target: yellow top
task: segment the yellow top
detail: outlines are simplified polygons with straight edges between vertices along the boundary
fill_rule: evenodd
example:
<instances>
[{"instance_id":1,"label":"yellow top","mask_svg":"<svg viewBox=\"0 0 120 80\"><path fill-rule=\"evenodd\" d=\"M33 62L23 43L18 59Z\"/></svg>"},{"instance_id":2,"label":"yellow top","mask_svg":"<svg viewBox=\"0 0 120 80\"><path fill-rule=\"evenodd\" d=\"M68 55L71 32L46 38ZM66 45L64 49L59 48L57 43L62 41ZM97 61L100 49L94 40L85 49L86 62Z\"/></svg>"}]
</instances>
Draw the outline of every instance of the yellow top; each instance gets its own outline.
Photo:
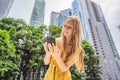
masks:
<instances>
[{"instance_id":1,"label":"yellow top","mask_svg":"<svg viewBox=\"0 0 120 80\"><path fill-rule=\"evenodd\" d=\"M70 71L68 70L64 72L62 72L58 66L54 57L52 55L51 60L51 61L48 69L45 75L44 80L72 80ZM69 47L68 49L66 49L65 53L69 53L67 52L70 51ZM56 40L56 44L57 46L57 42Z\"/></svg>"}]
</instances>

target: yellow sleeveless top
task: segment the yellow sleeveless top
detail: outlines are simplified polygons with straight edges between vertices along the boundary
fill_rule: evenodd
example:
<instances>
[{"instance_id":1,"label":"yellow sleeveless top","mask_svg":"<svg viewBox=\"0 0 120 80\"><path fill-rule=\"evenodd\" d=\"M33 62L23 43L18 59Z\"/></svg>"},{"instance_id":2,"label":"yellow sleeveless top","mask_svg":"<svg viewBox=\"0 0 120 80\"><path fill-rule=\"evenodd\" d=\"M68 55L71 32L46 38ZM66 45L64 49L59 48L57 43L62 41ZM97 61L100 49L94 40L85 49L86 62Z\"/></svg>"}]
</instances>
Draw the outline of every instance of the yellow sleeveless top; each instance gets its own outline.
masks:
<instances>
[{"instance_id":1,"label":"yellow sleeveless top","mask_svg":"<svg viewBox=\"0 0 120 80\"><path fill-rule=\"evenodd\" d=\"M58 66L56 61L54 57L52 55L51 60L51 61L48 69L44 77L44 80L72 80L70 71L68 70L64 72L62 72ZM67 52L71 49L67 49L66 48L65 53L69 53ZM57 46L57 42L56 40L56 44Z\"/></svg>"}]
</instances>

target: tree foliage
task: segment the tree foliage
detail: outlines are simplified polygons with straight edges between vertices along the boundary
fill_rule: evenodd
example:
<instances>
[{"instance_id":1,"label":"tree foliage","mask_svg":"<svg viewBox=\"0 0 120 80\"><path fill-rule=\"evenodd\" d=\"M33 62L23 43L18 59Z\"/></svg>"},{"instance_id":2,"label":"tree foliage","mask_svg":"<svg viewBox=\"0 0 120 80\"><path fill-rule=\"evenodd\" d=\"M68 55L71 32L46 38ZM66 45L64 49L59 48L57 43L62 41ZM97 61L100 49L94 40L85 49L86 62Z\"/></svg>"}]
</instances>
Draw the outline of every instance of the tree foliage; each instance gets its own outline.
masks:
<instances>
[{"instance_id":1,"label":"tree foliage","mask_svg":"<svg viewBox=\"0 0 120 80\"><path fill-rule=\"evenodd\" d=\"M62 26L60 26L50 25L49 28L49 32L51 36L56 37L54 38L60 37L62 28Z\"/></svg>"},{"instance_id":2,"label":"tree foliage","mask_svg":"<svg viewBox=\"0 0 120 80\"><path fill-rule=\"evenodd\" d=\"M36 28L35 26L27 25L24 20L20 19L6 18L4 18L0 20L0 29L5 30L7 30L9 32L11 39L11 43L12 41L15 46L15 54L21 58L17 58L18 63L20 67L18 67L20 71L19 72L19 76L18 74L17 80L20 80L22 76L23 78L23 80L30 79L37 79L37 80L39 79L41 75L40 76L40 71L44 69L42 69L43 63L43 40L42 40L44 35L45 34L43 34L45 30L43 30L47 28L46 27L45 25L41 25L40 27ZM3 43L2 41L1 43ZM31 76L32 74L32 78Z\"/></svg>"},{"instance_id":3,"label":"tree foliage","mask_svg":"<svg viewBox=\"0 0 120 80\"><path fill-rule=\"evenodd\" d=\"M100 61L99 56L95 55L94 51L92 47L88 41L84 40L82 40L82 45L85 52L87 56L83 59L85 59L84 62L85 60L86 70L85 68L86 76L86 80L101 80L100 73L101 75L101 67L99 67L99 62L100 64L99 59Z\"/></svg>"},{"instance_id":4,"label":"tree foliage","mask_svg":"<svg viewBox=\"0 0 120 80\"><path fill-rule=\"evenodd\" d=\"M19 71L19 64L17 63L18 61L17 62L16 58L20 58L15 54L15 47L11 41L10 42L10 37L8 31L4 30L0 30L0 79L5 79L5 80L13 76L14 76L18 75Z\"/></svg>"}]
</instances>

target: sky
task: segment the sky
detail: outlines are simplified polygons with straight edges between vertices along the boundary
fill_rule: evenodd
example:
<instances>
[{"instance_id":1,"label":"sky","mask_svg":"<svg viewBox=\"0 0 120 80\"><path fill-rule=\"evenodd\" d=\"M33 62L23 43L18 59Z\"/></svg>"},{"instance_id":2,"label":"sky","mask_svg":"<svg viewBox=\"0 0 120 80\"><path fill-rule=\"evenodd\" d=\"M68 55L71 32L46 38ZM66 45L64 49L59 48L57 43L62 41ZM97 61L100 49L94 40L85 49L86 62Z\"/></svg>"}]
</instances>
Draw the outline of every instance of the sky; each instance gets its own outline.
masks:
<instances>
[{"instance_id":1,"label":"sky","mask_svg":"<svg viewBox=\"0 0 120 80\"><path fill-rule=\"evenodd\" d=\"M10 11L8 15L8 17L20 18L24 19L28 24L29 22L29 20L31 16L33 7L34 5L34 1L36 0L14 0L13 4Z\"/></svg>"},{"instance_id":2,"label":"sky","mask_svg":"<svg viewBox=\"0 0 120 80\"><path fill-rule=\"evenodd\" d=\"M116 26L120 25L120 0L110 0L112 1L108 0L92 0L97 3L101 6L101 7L103 11L104 15L108 25L112 36L116 47L118 51L118 52L120 56L120 41L119 36L120 38L120 32L117 28Z\"/></svg>"},{"instance_id":3,"label":"sky","mask_svg":"<svg viewBox=\"0 0 120 80\"><path fill-rule=\"evenodd\" d=\"M120 42L120 40L118 38L120 35L118 37L118 34L120 34L120 32L116 31L116 29L117 31L116 26L120 25L120 0L90 0L93 1L99 5L101 6L103 13L109 27L111 32L112 32L112 37L113 35L114 40L119 52L120 52L120 43L117 42ZM35 0L14 0L13 6L11 8L10 13L9 11L8 17L20 18L24 19L27 23L28 24L29 24L30 16L31 16L34 3ZM58 12L65 9L71 8L71 3L74 1L72 0L45 0L46 4L44 5L46 5L45 10L45 19L44 24L49 25L50 15L51 11L55 11Z\"/></svg>"},{"instance_id":4,"label":"sky","mask_svg":"<svg viewBox=\"0 0 120 80\"><path fill-rule=\"evenodd\" d=\"M101 6L101 7L103 11L104 15L109 26L110 27L114 27L120 25L120 13L119 15L120 11L120 0L92 0L97 3Z\"/></svg>"},{"instance_id":5,"label":"sky","mask_svg":"<svg viewBox=\"0 0 120 80\"><path fill-rule=\"evenodd\" d=\"M120 10L120 0L110 0L112 1L108 0L91 0L93 1L99 5L100 5L102 9L104 14L109 27L111 27L118 26L120 23L120 14L119 16ZM11 9L8 16L16 18L23 18L28 24L29 22L32 11L34 3L35 0L15 0ZM65 9L71 8L71 3L74 1L72 0L45 0L46 4L45 11L45 19L44 24L49 25L50 15L51 11L55 11L58 12Z\"/></svg>"},{"instance_id":6,"label":"sky","mask_svg":"<svg viewBox=\"0 0 120 80\"><path fill-rule=\"evenodd\" d=\"M35 0L15 0L12 7L11 8L10 13L9 11L8 17L20 18L24 19L27 23L29 23L30 17L31 16L34 3ZM51 11L55 11L58 12L65 9L70 8L71 8L71 4L73 0L45 0L46 4L44 5L46 5L45 10L45 19L44 24L49 25L50 15Z\"/></svg>"}]
</instances>

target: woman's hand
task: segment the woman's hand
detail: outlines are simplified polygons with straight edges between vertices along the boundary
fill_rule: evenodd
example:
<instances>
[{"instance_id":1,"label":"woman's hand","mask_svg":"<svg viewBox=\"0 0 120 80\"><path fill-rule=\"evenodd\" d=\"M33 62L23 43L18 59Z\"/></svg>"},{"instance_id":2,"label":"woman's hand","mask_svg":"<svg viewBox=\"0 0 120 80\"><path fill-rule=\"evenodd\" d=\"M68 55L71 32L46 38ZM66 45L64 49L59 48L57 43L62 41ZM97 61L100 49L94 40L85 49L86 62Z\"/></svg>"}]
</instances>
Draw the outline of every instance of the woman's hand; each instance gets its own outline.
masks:
<instances>
[{"instance_id":1,"label":"woman's hand","mask_svg":"<svg viewBox=\"0 0 120 80\"><path fill-rule=\"evenodd\" d=\"M45 43L44 45L44 49L46 53L46 55L51 55L52 54L52 50L51 45L50 43Z\"/></svg>"},{"instance_id":2,"label":"woman's hand","mask_svg":"<svg viewBox=\"0 0 120 80\"><path fill-rule=\"evenodd\" d=\"M61 52L59 48L53 44L52 45L53 51L52 56L54 56L56 58L60 57L62 52Z\"/></svg>"},{"instance_id":3,"label":"woman's hand","mask_svg":"<svg viewBox=\"0 0 120 80\"><path fill-rule=\"evenodd\" d=\"M53 44L55 43L49 44L51 43L46 44L48 43L45 43L44 46L45 51L47 55L51 55L55 57L56 58L57 58L61 56L61 52L59 48L58 47Z\"/></svg>"},{"instance_id":4,"label":"woman's hand","mask_svg":"<svg viewBox=\"0 0 120 80\"><path fill-rule=\"evenodd\" d=\"M50 44L46 43L45 42L44 47L46 54L44 58L44 62L47 66L50 62L51 60L51 53L52 55Z\"/></svg>"}]
</instances>

